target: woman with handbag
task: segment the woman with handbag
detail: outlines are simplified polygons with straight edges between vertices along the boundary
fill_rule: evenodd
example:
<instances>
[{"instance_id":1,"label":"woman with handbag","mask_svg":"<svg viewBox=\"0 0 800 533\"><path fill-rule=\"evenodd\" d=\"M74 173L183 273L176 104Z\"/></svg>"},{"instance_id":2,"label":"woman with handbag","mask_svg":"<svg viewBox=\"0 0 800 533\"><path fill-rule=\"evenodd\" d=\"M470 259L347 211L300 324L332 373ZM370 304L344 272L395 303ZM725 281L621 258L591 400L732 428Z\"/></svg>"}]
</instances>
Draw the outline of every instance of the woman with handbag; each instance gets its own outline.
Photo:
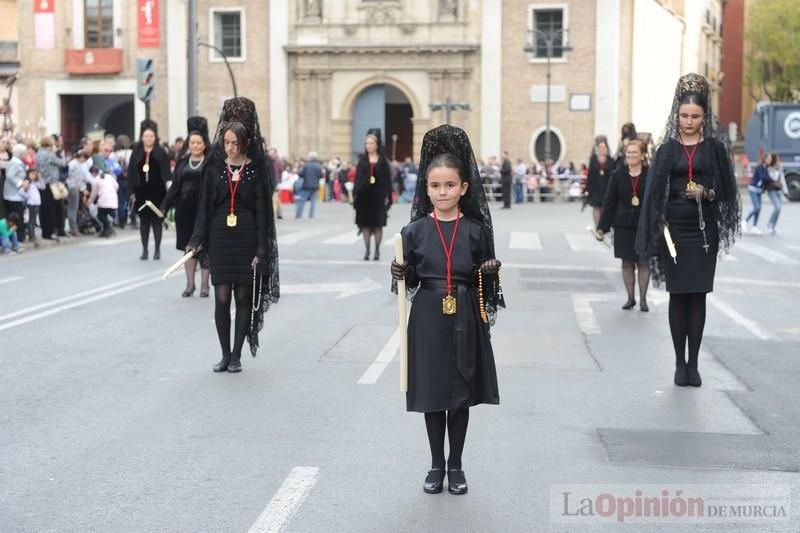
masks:
<instances>
[{"instance_id":1,"label":"woman with handbag","mask_svg":"<svg viewBox=\"0 0 800 533\"><path fill-rule=\"evenodd\" d=\"M224 103L209 161L205 166L199 207L193 234L186 248L187 252L207 251L212 282L215 295L215 323L223 358L212 368L214 372L241 372L241 350L246 336L251 353L255 357L259 345L258 334L263 324L263 315L271 303L277 302L279 297L278 251L271 199L273 185L272 164L264 150L255 105L248 98L236 97ZM230 341L231 325L230 305L234 299L236 307L233 348Z\"/></svg>"},{"instance_id":2,"label":"woman with handbag","mask_svg":"<svg viewBox=\"0 0 800 533\"><path fill-rule=\"evenodd\" d=\"M788 194L788 189L782 168L779 154L773 154L773 160L772 164L768 170L769 180L766 184L766 192L773 206L773 210L767 225L767 230L770 235L775 235L779 233L776 227L781 210L782 201L784 194Z\"/></svg>"},{"instance_id":3,"label":"woman with handbag","mask_svg":"<svg viewBox=\"0 0 800 533\"><path fill-rule=\"evenodd\" d=\"M41 139L41 145L36 154L36 167L39 169L44 186L41 196L42 201L40 215L40 222L43 239L51 240L66 236L65 229L66 211L64 203L68 195L68 191L60 177L60 170L67 167L67 162L55 154L54 139L50 136L46 136Z\"/></svg>"},{"instance_id":4,"label":"woman with handbag","mask_svg":"<svg viewBox=\"0 0 800 533\"><path fill-rule=\"evenodd\" d=\"M758 235L762 234L757 226L762 204L762 196L770 180L769 170L773 165L773 157L771 153L766 152L762 155L761 162L756 168L752 177L751 182L748 186L748 192L751 200L752 208L743 222L742 227L743 232ZM752 218L752 226L748 225Z\"/></svg>"}]
</instances>

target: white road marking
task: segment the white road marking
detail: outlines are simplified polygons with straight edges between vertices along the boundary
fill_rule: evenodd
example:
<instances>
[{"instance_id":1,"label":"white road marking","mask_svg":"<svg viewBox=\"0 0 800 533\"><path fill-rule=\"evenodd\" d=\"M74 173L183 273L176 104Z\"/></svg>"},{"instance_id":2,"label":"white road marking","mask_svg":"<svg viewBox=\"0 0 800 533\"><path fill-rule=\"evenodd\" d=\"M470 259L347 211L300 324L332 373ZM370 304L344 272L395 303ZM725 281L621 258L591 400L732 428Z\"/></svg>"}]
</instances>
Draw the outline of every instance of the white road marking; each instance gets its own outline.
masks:
<instances>
[{"instance_id":1,"label":"white road marking","mask_svg":"<svg viewBox=\"0 0 800 533\"><path fill-rule=\"evenodd\" d=\"M353 282L313 284L289 284L281 286L281 294L309 294L332 293L339 293L336 299L341 299L347 297L380 289L380 285L368 278L364 278L359 282Z\"/></svg>"},{"instance_id":2,"label":"white road marking","mask_svg":"<svg viewBox=\"0 0 800 533\"><path fill-rule=\"evenodd\" d=\"M744 328L756 337L762 340L770 340L773 336L757 323L743 316L729 305L712 294L708 294L707 299L708 303L727 316L737 324Z\"/></svg>"},{"instance_id":3,"label":"white road marking","mask_svg":"<svg viewBox=\"0 0 800 533\"><path fill-rule=\"evenodd\" d=\"M117 238L114 237L106 239L107 238L98 238L85 243L89 246L108 246L122 244L130 242L139 241L141 236L130 236Z\"/></svg>"},{"instance_id":4,"label":"white road marking","mask_svg":"<svg viewBox=\"0 0 800 533\"><path fill-rule=\"evenodd\" d=\"M728 262L739 262L739 259L735 256L731 254L726 254L722 256L721 261Z\"/></svg>"},{"instance_id":5,"label":"white road marking","mask_svg":"<svg viewBox=\"0 0 800 533\"><path fill-rule=\"evenodd\" d=\"M770 263L788 265L800 265L800 261L765 246L754 244L740 240L736 245L737 249L741 250L745 252L759 257Z\"/></svg>"},{"instance_id":6,"label":"white road marking","mask_svg":"<svg viewBox=\"0 0 800 533\"><path fill-rule=\"evenodd\" d=\"M112 283L54 300L39 304L0 316L0 322L21 315L30 313L45 308L66 302L68 302L116 287L137 281L154 275L156 273L148 273Z\"/></svg>"},{"instance_id":7,"label":"white road marking","mask_svg":"<svg viewBox=\"0 0 800 533\"><path fill-rule=\"evenodd\" d=\"M26 278L19 276L15 276L17 277L12 277L1 279L0 280L0 284L10 283L12 282L24 280Z\"/></svg>"},{"instance_id":8,"label":"white road marking","mask_svg":"<svg viewBox=\"0 0 800 533\"><path fill-rule=\"evenodd\" d=\"M589 233L585 232L586 233L563 233L571 250L581 252L597 252L604 253L609 249L605 247L595 239L593 239Z\"/></svg>"},{"instance_id":9,"label":"white road marking","mask_svg":"<svg viewBox=\"0 0 800 533\"><path fill-rule=\"evenodd\" d=\"M600 326L596 319L594 312L591 305L592 301L609 301L617 295L611 293L571 293L574 310L580 328L583 333L587 335L596 335L602 333Z\"/></svg>"},{"instance_id":10,"label":"white road marking","mask_svg":"<svg viewBox=\"0 0 800 533\"><path fill-rule=\"evenodd\" d=\"M279 246L292 245L317 235L325 232L325 229L308 229L306 230L296 231L284 234L278 234L278 242Z\"/></svg>"},{"instance_id":11,"label":"white road marking","mask_svg":"<svg viewBox=\"0 0 800 533\"><path fill-rule=\"evenodd\" d=\"M335 237L330 238L324 241L323 244L328 245L351 245L363 240L362 236L356 234L356 230L350 230L345 233L343 233Z\"/></svg>"},{"instance_id":12,"label":"white road marking","mask_svg":"<svg viewBox=\"0 0 800 533\"><path fill-rule=\"evenodd\" d=\"M539 251L542 250L542 245L538 233L534 232L518 232L512 231L510 235L509 246L510 249L520 249L535 250Z\"/></svg>"},{"instance_id":13,"label":"white road marking","mask_svg":"<svg viewBox=\"0 0 800 533\"><path fill-rule=\"evenodd\" d=\"M283 530L291 518L296 512L318 481L319 467L294 467L265 509L259 516L249 530L249 533L277 533Z\"/></svg>"},{"instance_id":14,"label":"white road marking","mask_svg":"<svg viewBox=\"0 0 800 533\"><path fill-rule=\"evenodd\" d=\"M0 325L0 331L31 322L56 314L60 312L78 307L145 286L156 282L161 281L161 276L153 278L120 287L109 291L103 292L87 298L71 302L71 303L49 309L41 313L23 318ZM1 322L3 317L0 317Z\"/></svg>"},{"instance_id":15,"label":"white road marking","mask_svg":"<svg viewBox=\"0 0 800 533\"><path fill-rule=\"evenodd\" d=\"M400 326L398 327L381 350L375 360L359 379L358 384L367 384L371 385L376 383L388 365L394 358L400 346L401 334Z\"/></svg>"},{"instance_id":16,"label":"white road marking","mask_svg":"<svg viewBox=\"0 0 800 533\"><path fill-rule=\"evenodd\" d=\"M793 251L800 252L800 246L796 245L786 245L787 248Z\"/></svg>"}]
</instances>

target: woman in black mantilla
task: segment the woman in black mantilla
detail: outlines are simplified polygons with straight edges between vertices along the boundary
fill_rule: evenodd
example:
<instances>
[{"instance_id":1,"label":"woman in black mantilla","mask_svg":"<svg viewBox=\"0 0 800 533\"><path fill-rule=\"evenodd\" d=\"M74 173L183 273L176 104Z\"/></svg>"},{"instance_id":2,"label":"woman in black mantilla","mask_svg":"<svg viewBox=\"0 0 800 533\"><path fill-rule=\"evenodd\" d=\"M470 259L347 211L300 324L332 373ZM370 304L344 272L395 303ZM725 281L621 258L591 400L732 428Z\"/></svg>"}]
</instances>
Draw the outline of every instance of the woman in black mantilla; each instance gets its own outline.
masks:
<instances>
[{"instance_id":1,"label":"woman in black mantilla","mask_svg":"<svg viewBox=\"0 0 800 533\"><path fill-rule=\"evenodd\" d=\"M639 257L634 250L636 233L639 222L641 198L645 191L647 168L645 164L646 145L639 138L627 141L624 155L625 163L616 167L610 178L603 205L601 217L597 227L597 235L600 239L614 227L614 257L621 259L623 279L627 294L627 300L621 309L626 310L632 309L636 304L634 293L637 265L640 294L640 308L644 313L649 311L646 298L650 275L648 259Z\"/></svg>"},{"instance_id":2,"label":"woman in black mantilla","mask_svg":"<svg viewBox=\"0 0 800 533\"><path fill-rule=\"evenodd\" d=\"M728 252L740 227L741 207L727 140L709 103L709 83L698 74L687 74L679 80L664 137L656 152L649 174L636 241L636 250L641 256L657 257L657 261L651 262L651 269L655 269L654 283L664 276L669 294L669 322L676 358L675 385L700 387L702 382L698 369L698 358L706 316L706 294L712 291L718 252ZM676 254L673 260L666 238L673 240ZM688 340L688 363L685 355Z\"/></svg>"},{"instance_id":3,"label":"woman in black mantilla","mask_svg":"<svg viewBox=\"0 0 800 533\"><path fill-rule=\"evenodd\" d=\"M176 208L175 216L176 226L176 248L181 251L185 250L194 229L203 181L203 171L210 144L208 137L208 125L205 117L195 116L187 120L188 137L186 143L187 149L176 165L173 181L160 207L161 211L165 213L172 207ZM195 290L195 272L199 261L201 269L201 297L209 297L209 280L208 257L206 252L200 252L185 264L187 284L181 296L190 298Z\"/></svg>"},{"instance_id":4,"label":"woman in black mantilla","mask_svg":"<svg viewBox=\"0 0 800 533\"><path fill-rule=\"evenodd\" d=\"M263 324L263 315L271 303L277 302L279 297L278 252L271 198L273 184L271 160L265 155L255 105L248 98L238 97L225 101L209 160L204 171L204 181L194 231L186 251L207 250L215 296L215 321L223 358L212 368L216 372L241 372L241 348L246 335L253 357L258 349L258 334ZM236 313L233 348L230 343L230 304L235 297Z\"/></svg>"},{"instance_id":5,"label":"woman in black mantilla","mask_svg":"<svg viewBox=\"0 0 800 533\"><path fill-rule=\"evenodd\" d=\"M153 259L160 260L160 249L163 227L163 220L148 207L138 211L148 200L156 207L161 204L166 194L166 183L170 177L170 167L168 155L161 145L158 136L157 125L154 121L147 119L140 124L140 140L133 145L128 172L128 184L135 197L134 209L138 212L140 223L140 232L142 247L141 261L148 259L148 248L150 228L152 227L155 244Z\"/></svg>"},{"instance_id":6,"label":"woman in black mantilla","mask_svg":"<svg viewBox=\"0 0 800 533\"><path fill-rule=\"evenodd\" d=\"M363 237L365 245L365 251L364 260L368 260L370 252L370 240L374 235L375 247L373 259L379 260L383 229L387 221L387 214L392 202L391 168L382 150L380 133L380 129L369 129L365 139L365 153L360 156L357 164L354 191L354 207L356 211L356 223Z\"/></svg>"},{"instance_id":7,"label":"woman in black mantilla","mask_svg":"<svg viewBox=\"0 0 800 533\"><path fill-rule=\"evenodd\" d=\"M590 160L587 179L587 196L585 203L593 208L593 216L594 224L597 225L599 221L604 197L607 189L608 181L615 165L614 159L610 156L608 143L605 136L598 136L595 141L595 145Z\"/></svg>"},{"instance_id":8,"label":"woman in black mantilla","mask_svg":"<svg viewBox=\"0 0 800 533\"><path fill-rule=\"evenodd\" d=\"M499 397L496 372L489 330L499 306L505 307L499 281L500 262L495 259L492 220L468 136L460 128L444 125L427 132L423 141L416 194L411 213L411 222L402 229L405 264L392 263L392 276L396 280L404 277L413 300L407 332L409 352L407 410L424 413L433 464L423 486L425 493L442 492L444 476L447 470L449 493L464 494L467 489L461 458L465 441L470 407L481 403L499 404ZM449 456L445 464L444 443L446 428L449 438Z\"/></svg>"}]
</instances>

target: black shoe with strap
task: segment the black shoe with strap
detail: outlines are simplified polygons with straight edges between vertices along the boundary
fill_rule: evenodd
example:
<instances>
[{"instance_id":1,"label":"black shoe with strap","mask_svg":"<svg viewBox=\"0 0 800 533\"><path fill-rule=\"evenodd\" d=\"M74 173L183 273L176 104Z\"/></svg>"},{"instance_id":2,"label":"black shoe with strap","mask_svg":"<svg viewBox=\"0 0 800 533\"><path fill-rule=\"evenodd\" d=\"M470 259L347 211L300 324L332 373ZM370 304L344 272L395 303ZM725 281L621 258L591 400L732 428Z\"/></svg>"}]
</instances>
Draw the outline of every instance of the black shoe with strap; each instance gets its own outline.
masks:
<instances>
[{"instance_id":1,"label":"black shoe with strap","mask_svg":"<svg viewBox=\"0 0 800 533\"><path fill-rule=\"evenodd\" d=\"M424 493L433 494L441 493L443 490L443 484L445 473L443 468L432 468L428 473L423 486Z\"/></svg>"},{"instance_id":2,"label":"black shoe with strap","mask_svg":"<svg viewBox=\"0 0 800 533\"><path fill-rule=\"evenodd\" d=\"M468 487L463 470L459 469L448 469L448 493L455 495L462 495L468 493Z\"/></svg>"}]
</instances>

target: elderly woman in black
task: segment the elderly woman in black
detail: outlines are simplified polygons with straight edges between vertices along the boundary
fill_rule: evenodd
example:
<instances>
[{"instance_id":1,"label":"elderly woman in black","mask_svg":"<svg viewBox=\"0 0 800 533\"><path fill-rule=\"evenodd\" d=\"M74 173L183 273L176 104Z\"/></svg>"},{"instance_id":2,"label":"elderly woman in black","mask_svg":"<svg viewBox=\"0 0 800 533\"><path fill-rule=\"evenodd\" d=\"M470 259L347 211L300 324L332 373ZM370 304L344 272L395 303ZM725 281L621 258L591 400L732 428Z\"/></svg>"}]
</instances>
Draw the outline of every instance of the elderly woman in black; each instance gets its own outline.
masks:
<instances>
[{"instance_id":1,"label":"elderly woman in black","mask_svg":"<svg viewBox=\"0 0 800 533\"><path fill-rule=\"evenodd\" d=\"M141 260L148 260L148 248L150 229L152 227L155 244L153 259L160 260L160 249L163 227L163 220L145 203L149 201L155 208L161 204L166 194L166 183L170 177L170 168L168 155L159 142L157 125L154 121L146 119L140 124L140 140L133 145L128 172L128 184L135 197L134 209L138 212L140 220L140 232L142 247Z\"/></svg>"},{"instance_id":2,"label":"elderly woman in black","mask_svg":"<svg viewBox=\"0 0 800 533\"><path fill-rule=\"evenodd\" d=\"M640 308L644 313L649 311L646 298L650 275L648 259L638 257L634 249L635 240L639 219L641 200L645 187L647 170L644 164L646 147L643 141L636 139L627 141L625 151L625 163L617 167L610 178L602 209L601 217L597 227L597 235L600 239L614 227L614 256L622 260L622 271L624 284L627 292L627 300L621 309L628 310L634 307L636 303L634 295L635 273L637 265L640 295Z\"/></svg>"},{"instance_id":3,"label":"elderly woman in black","mask_svg":"<svg viewBox=\"0 0 800 533\"><path fill-rule=\"evenodd\" d=\"M208 138L208 126L205 117L195 116L187 120L188 133L187 141L188 151L177 162L171 186L159 209L165 213L172 207L176 208L175 216L176 226L176 248L181 251L185 250L194 229L203 181L203 171L210 144ZM202 252L185 263L187 285L181 296L190 298L195 290L195 272L199 261L201 268L201 297L209 297L209 281L208 258L206 252Z\"/></svg>"}]
</instances>

